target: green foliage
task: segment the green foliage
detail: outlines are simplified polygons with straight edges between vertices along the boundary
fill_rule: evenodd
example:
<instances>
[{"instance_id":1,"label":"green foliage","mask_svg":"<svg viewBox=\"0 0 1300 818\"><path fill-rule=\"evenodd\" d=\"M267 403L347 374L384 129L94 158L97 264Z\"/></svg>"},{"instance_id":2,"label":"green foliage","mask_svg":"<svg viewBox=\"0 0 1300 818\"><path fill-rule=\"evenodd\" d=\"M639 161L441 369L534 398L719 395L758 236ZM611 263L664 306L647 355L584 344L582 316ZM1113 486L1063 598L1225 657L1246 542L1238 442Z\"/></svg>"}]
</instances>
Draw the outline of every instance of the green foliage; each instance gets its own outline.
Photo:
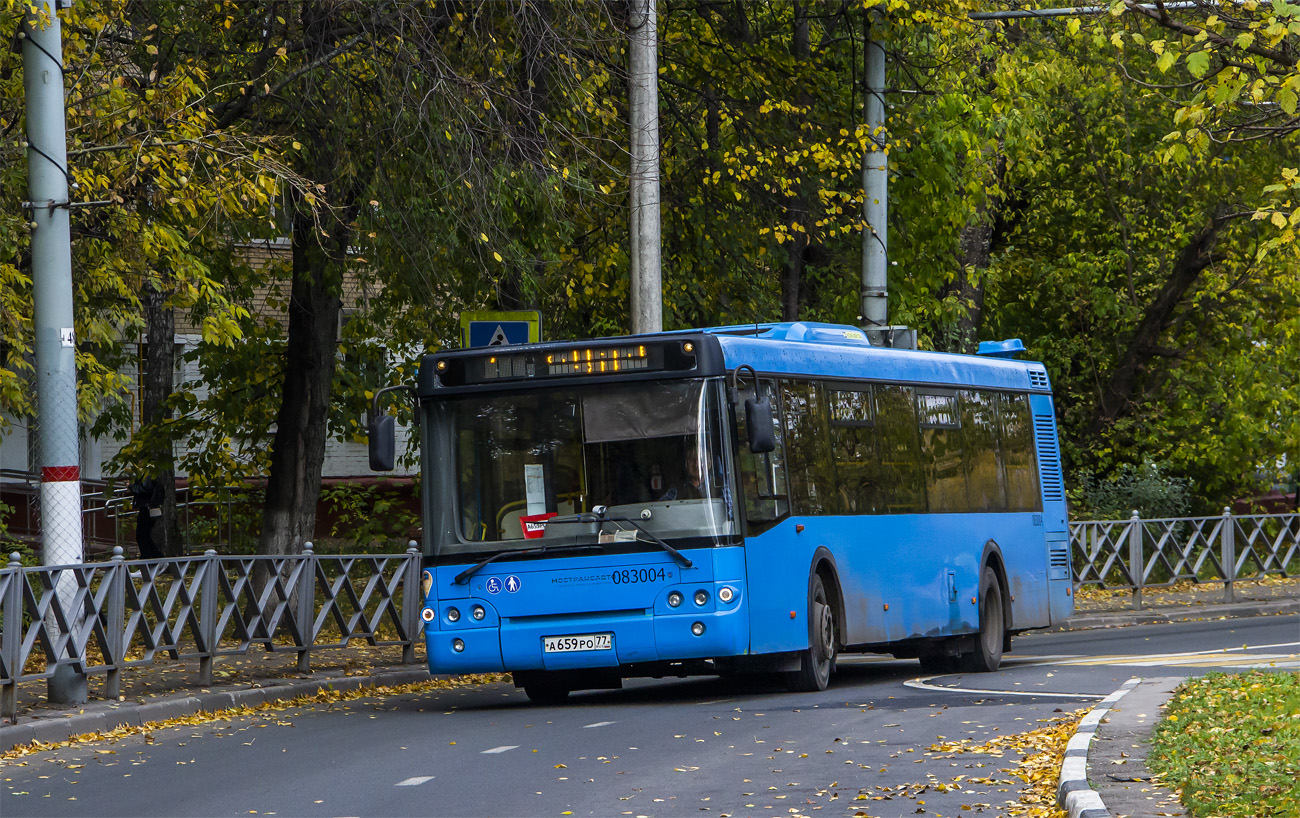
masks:
<instances>
[{"instance_id":1,"label":"green foliage","mask_svg":"<svg viewBox=\"0 0 1300 818\"><path fill-rule=\"evenodd\" d=\"M1178 32L1127 2L1087 22L972 23L967 12L991 7L976 0L858 4L729 3L660 5L660 79L665 327L778 320L785 278L799 266L798 317L858 323L862 222L861 168L871 137L862 126L864 27L888 49L890 198L891 321L921 327L923 346L949 346L955 324L979 309L952 284L964 277L983 294L981 338L1020 337L1052 373L1076 502L1100 509L1110 485L1195 485L1196 499L1155 492L1153 514L1240 496L1257 474L1300 462L1300 397L1293 371L1300 352L1295 105L1295 48L1300 35L1296 4L1244 2L1212 20L1206 10L1171 10L1169 19L1196 27ZM133 438L113 465L125 470L161 441L178 451L178 469L211 489L265 474L284 381L290 262L254 263L245 241L283 236L294 207L316 219L297 249L310 256L335 229L348 238L324 269L346 308L330 405L329 435L356 442L376 388L413 381L420 354L455 344L462 309L537 307L549 339L623 333L629 329L625 22L613 4L582 3L330 5L352 32L327 59L312 61L302 44L313 4L86 0L64 12L71 158L81 197L114 204L73 214L81 408L97 434ZM202 340L185 362L201 375L176 387L169 423L136 429L132 349L142 327L140 290L158 284ZM0 419L32 413L30 260L20 209L0 209ZM1205 265L1140 360L1120 406L1103 407L1107 383L1133 356L1132 341L1187 246L1218 213L1229 213ZM25 184L20 56L0 52L0 195L20 202ZM363 509L378 499L344 493L331 497L356 539L385 535ZM963 237L980 228L991 233L988 266L967 269L960 257ZM0 29L14 31L25 3L0 0ZM409 405L394 399L389 410L409 421ZM289 168L329 171L307 180Z\"/></svg>"},{"instance_id":2,"label":"green foliage","mask_svg":"<svg viewBox=\"0 0 1300 818\"><path fill-rule=\"evenodd\" d=\"M21 564L26 567L33 567L41 564L40 558L36 550L27 543L15 538L9 533L6 519L13 513L14 509L6 504L0 502L0 565L8 566L10 555L15 552L19 554Z\"/></svg>"},{"instance_id":3,"label":"green foliage","mask_svg":"<svg viewBox=\"0 0 1300 818\"><path fill-rule=\"evenodd\" d=\"M1081 469L1075 474L1070 488L1071 516L1077 519L1126 519L1135 509L1143 519L1183 517L1193 514L1193 488L1189 480L1169 475L1159 464L1146 461L1140 465L1124 464L1108 479L1100 479L1088 469Z\"/></svg>"},{"instance_id":4,"label":"green foliage","mask_svg":"<svg viewBox=\"0 0 1300 818\"><path fill-rule=\"evenodd\" d=\"M321 495L329 516L334 519L328 535L341 540L349 553L388 552L405 550L408 541L418 534L420 519L418 511L418 484L410 487L339 483L322 489Z\"/></svg>"},{"instance_id":5,"label":"green foliage","mask_svg":"<svg viewBox=\"0 0 1300 818\"><path fill-rule=\"evenodd\" d=\"M1078 468L1109 476L1122 464L1162 462L1172 475L1189 478L1209 507L1215 508L1248 490L1258 469L1271 469L1300 448L1296 427L1294 377L1285 372L1300 353L1300 286L1293 263L1257 252L1273 233L1249 218L1260 189L1287 157L1283 145L1264 143L1214 143L1188 162L1173 162L1164 154L1167 112L1164 99L1127 82L1113 70L1115 45L1081 37L1020 46L1038 55L1032 72L1021 72L1022 107L1041 106L1042 151L1026 176L1013 166L1008 179L1016 188L1016 213L1007 247L998 254L986 301L986 337L1024 337L1032 355L1046 361L1055 386L1071 483ZM1224 221L1206 255L1208 261L1177 299L1157 337L1148 347L1135 347L1133 339L1198 235L1218 213L1239 214ZM1112 377L1126 364L1134 367L1133 383L1113 405L1104 405ZM1155 56L1142 49L1127 49L1119 54L1129 71L1154 70Z\"/></svg>"},{"instance_id":6,"label":"green foliage","mask_svg":"<svg viewBox=\"0 0 1300 818\"><path fill-rule=\"evenodd\" d=\"M1300 170L1295 159L1300 129L1300 4L1279 0L1247 0L1234 4L1229 12L1211 4L1173 12L1126 0L1112 9L1117 21L1102 20L1094 29L1094 39L1109 35L1109 41L1117 50L1145 50L1156 57L1154 66L1141 74L1172 103L1172 130L1165 137L1161 154L1167 161L1189 165L1195 156L1209 154L1217 143L1268 141L1277 144L1287 153L1251 198L1254 218L1270 226L1255 251L1258 260L1278 253L1293 263L1300 261Z\"/></svg>"},{"instance_id":7,"label":"green foliage","mask_svg":"<svg viewBox=\"0 0 1300 818\"><path fill-rule=\"evenodd\" d=\"M182 536L190 555L198 555L210 547L225 555L256 554L265 492L259 488L199 485L191 487L187 497L188 507L181 521L186 528Z\"/></svg>"},{"instance_id":8,"label":"green foliage","mask_svg":"<svg viewBox=\"0 0 1300 818\"><path fill-rule=\"evenodd\" d=\"M88 0L63 13L63 61L66 71L68 157L74 200L105 203L73 211L72 237L79 407L82 420L95 424L95 433L125 437L133 431L134 346L143 328L142 290L148 285L168 294L168 307L193 314L205 343L221 347L236 341L248 310L227 298L226 284L213 271L230 252L234 222L265 215L282 185L296 182L278 158L276 143L230 128L216 129L206 105L214 91L209 66L173 51L160 54L158 26L139 17L140 6L123 0ZM6 207L0 221L0 343L7 353L0 365L0 427L11 417L35 414L29 241L18 207ZM25 199L26 152L18 135L24 126L21 55L6 48L0 52L0 194L11 204ZM0 30L18 29L26 3L7 0L0 7ZM122 461L138 461L146 446L139 440Z\"/></svg>"},{"instance_id":9,"label":"green foliage","mask_svg":"<svg viewBox=\"0 0 1300 818\"><path fill-rule=\"evenodd\" d=\"M1148 764L1167 786L1180 790L1182 803L1195 818L1214 816L1250 818L1293 815L1300 798L1300 714L1300 673L1253 670L1234 674L1214 673L1185 682L1174 694L1155 733Z\"/></svg>"}]
</instances>

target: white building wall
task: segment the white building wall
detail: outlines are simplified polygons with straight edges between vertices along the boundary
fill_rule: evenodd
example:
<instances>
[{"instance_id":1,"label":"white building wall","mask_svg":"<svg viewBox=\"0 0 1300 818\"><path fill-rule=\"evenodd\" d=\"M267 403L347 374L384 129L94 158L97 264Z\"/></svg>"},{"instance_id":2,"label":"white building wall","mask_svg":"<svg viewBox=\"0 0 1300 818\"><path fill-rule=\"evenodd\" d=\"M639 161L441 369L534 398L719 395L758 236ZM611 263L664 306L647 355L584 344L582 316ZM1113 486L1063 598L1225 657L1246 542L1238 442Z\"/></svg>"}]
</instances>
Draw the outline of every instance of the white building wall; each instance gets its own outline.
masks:
<instances>
[{"instance_id":1,"label":"white building wall","mask_svg":"<svg viewBox=\"0 0 1300 818\"><path fill-rule=\"evenodd\" d=\"M7 425L0 427L0 470L29 471L29 432L26 422L6 415Z\"/></svg>"}]
</instances>

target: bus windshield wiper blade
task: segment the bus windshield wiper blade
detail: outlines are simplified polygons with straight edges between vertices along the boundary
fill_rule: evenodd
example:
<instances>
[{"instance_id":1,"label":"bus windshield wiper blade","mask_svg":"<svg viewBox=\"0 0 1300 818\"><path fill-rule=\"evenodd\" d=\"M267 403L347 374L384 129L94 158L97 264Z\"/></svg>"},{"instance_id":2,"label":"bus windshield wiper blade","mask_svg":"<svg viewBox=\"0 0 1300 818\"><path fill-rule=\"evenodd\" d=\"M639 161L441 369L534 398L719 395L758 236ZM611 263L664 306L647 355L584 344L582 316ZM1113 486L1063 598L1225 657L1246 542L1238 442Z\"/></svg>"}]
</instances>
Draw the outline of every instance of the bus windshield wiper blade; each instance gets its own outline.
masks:
<instances>
[{"instance_id":1,"label":"bus windshield wiper blade","mask_svg":"<svg viewBox=\"0 0 1300 818\"><path fill-rule=\"evenodd\" d=\"M685 568L693 568L693 562L675 548L643 527L638 521L625 517L606 517L605 506L596 506L592 512L580 512L565 520L590 521L599 523L608 522L622 522L630 524L639 532L646 535L653 542L669 554ZM549 522L556 522L554 518Z\"/></svg>"},{"instance_id":2,"label":"bus windshield wiper blade","mask_svg":"<svg viewBox=\"0 0 1300 818\"><path fill-rule=\"evenodd\" d=\"M693 562L674 547L644 528L638 521L628 518L603 517L602 519L611 522L624 522L630 524L638 531L648 537L681 564L685 568L693 568Z\"/></svg>"},{"instance_id":3,"label":"bus windshield wiper blade","mask_svg":"<svg viewBox=\"0 0 1300 818\"><path fill-rule=\"evenodd\" d=\"M528 556L570 550L602 550L599 544L567 544L563 545L553 544L531 549L501 551L464 570L453 579L453 584L462 584L484 567L500 558L508 556Z\"/></svg>"}]
</instances>

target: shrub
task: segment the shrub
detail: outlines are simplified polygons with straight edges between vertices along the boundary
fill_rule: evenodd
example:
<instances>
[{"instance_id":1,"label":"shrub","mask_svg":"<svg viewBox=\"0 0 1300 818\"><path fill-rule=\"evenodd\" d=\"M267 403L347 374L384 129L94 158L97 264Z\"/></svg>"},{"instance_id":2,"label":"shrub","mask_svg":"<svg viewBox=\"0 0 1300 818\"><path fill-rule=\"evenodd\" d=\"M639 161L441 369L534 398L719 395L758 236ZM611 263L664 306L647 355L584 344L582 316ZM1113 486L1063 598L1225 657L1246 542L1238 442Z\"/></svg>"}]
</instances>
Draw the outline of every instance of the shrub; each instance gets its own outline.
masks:
<instances>
[{"instance_id":1,"label":"shrub","mask_svg":"<svg viewBox=\"0 0 1300 818\"><path fill-rule=\"evenodd\" d=\"M1143 519L1179 517L1189 516L1192 512L1193 487L1190 480L1167 475L1163 466L1150 461L1145 461L1139 466L1124 464L1108 479L1100 479L1086 468L1076 475L1073 488L1070 493L1072 517L1079 519L1126 519L1135 509Z\"/></svg>"}]
</instances>

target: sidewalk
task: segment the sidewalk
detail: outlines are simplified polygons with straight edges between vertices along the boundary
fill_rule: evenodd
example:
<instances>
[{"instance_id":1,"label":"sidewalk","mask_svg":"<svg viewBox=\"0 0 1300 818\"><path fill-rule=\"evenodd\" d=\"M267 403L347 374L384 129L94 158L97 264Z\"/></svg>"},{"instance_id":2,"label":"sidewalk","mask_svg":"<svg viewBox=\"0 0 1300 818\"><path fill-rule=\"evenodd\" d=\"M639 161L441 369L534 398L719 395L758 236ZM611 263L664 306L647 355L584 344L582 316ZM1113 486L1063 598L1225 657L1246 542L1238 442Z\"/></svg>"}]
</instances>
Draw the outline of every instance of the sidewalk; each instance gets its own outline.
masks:
<instances>
[{"instance_id":1,"label":"sidewalk","mask_svg":"<svg viewBox=\"0 0 1300 818\"><path fill-rule=\"evenodd\" d=\"M119 725L135 725L211 711L315 694L320 690L353 690L361 687L409 684L430 679L420 646L416 651L417 664L400 665L401 648L375 648L364 645L342 649L312 651L312 673L297 673L295 652L289 651L223 658L214 661L213 686L199 685L197 660L177 661L159 655L152 664L123 670L121 700L107 702L103 697L103 675L94 675L89 682L89 702L79 705L56 705L45 702L45 681L19 685L17 723L12 725L6 717L0 725L0 753L35 740L50 743L64 741L75 735L110 730ZM1083 590L1078 596L1076 616L1056 630L1076 630L1164 622L1203 620L1300 612L1300 578L1241 583L1236 587L1234 603L1224 604L1221 584L1144 593L1144 611L1133 610L1130 593Z\"/></svg>"}]
</instances>

